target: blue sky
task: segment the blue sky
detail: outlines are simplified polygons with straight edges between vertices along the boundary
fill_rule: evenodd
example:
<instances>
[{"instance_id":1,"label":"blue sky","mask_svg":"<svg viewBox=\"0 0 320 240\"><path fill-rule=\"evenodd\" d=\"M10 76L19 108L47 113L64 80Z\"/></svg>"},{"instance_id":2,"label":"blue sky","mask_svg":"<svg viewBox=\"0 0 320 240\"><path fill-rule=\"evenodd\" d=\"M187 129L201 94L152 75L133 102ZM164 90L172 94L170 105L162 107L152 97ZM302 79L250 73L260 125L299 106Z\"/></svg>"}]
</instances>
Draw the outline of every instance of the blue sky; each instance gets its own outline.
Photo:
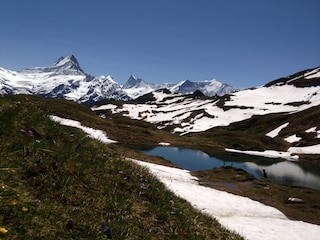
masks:
<instances>
[{"instance_id":1,"label":"blue sky","mask_svg":"<svg viewBox=\"0 0 320 240\"><path fill-rule=\"evenodd\" d=\"M8 1L0 0L0 66L12 70L17 70L30 67L51 65L58 57L74 54L85 72L95 76L104 75L111 75L117 83L123 84L132 74L147 81L156 83L167 82L175 83L187 79L195 81L213 79L241 88L259 86L277 78L320 65L320 0L163 0L54 0L34 0L26 1L12 0Z\"/></svg>"}]
</instances>

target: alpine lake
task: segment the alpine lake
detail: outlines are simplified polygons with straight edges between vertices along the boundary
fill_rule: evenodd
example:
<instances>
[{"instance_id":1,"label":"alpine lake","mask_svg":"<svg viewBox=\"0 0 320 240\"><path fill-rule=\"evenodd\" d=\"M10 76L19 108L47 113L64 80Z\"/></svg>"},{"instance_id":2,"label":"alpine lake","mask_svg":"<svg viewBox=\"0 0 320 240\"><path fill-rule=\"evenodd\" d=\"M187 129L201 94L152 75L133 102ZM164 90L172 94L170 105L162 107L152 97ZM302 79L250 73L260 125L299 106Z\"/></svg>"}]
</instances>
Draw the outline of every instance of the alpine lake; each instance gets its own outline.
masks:
<instances>
[{"instance_id":1,"label":"alpine lake","mask_svg":"<svg viewBox=\"0 0 320 240\"><path fill-rule=\"evenodd\" d=\"M231 167L242 169L251 174L256 178L264 178L264 171L266 172L267 176L271 181L284 185L310 188L320 190L320 169L308 164L300 163L300 162L253 156L249 155L225 152L221 152L211 155L199 150L188 149L166 146L161 146L150 149L142 148L138 150L148 155L161 157L175 164L184 169L191 171L208 170L225 166L233 166Z\"/></svg>"}]
</instances>

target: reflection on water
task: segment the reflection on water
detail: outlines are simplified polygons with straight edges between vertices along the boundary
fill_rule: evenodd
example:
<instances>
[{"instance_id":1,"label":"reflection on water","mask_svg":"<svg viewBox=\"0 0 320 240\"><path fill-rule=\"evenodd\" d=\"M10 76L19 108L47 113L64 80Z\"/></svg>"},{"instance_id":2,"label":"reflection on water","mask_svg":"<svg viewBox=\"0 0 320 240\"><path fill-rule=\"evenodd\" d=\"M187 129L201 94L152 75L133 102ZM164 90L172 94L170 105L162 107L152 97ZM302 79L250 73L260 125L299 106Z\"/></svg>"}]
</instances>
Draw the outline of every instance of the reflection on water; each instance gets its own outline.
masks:
<instances>
[{"instance_id":1,"label":"reflection on water","mask_svg":"<svg viewBox=\"0 0 320 240\"><path fill-rule=\"evenodd\" d=\"M278 161L273 159L251 156L235 154L225 154L219 155L219 158L211 156L203 152L198 150L184 149L172 147L157 147L150 150L143 150L143 152L149 155L160 156L178 165L183 168L191 171L200 170L206 170L214 168L218 168L224 166L231 166L243 169L258 178L263 177L263 169L265 169L270 179L278 183L289 185L306 187L320 189L320 170L315 168L309 169L296 162L282 161Z\"/></svg>"},{"instance_id":2,"label":"reflection on water","mask_svg":"<svg viewBox=\"0 0 320 240\"><path fill-rule=\"evenodd\" d=\"M282 184L298 186L304 186L312 188L320 189L320 176L307 171L302 168L299 164L295 162L284 161L282 162L277 162L269 166L262 167L253 162L246 162L245 164L248 168L253 169L257 171L262 171L262 169L265 169L270 179Z\"/></svg>"}]
</instances>

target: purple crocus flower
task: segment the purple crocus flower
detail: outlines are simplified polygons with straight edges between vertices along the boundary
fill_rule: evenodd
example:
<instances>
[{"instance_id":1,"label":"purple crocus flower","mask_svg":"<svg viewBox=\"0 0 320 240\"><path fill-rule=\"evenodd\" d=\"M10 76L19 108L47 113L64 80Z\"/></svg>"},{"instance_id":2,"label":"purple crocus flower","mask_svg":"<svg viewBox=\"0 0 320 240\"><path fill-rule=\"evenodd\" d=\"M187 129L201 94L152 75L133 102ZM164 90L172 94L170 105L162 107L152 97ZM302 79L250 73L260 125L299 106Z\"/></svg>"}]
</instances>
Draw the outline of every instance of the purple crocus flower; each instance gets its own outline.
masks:
<instances>
[{"instance_id":1,"label":"purple crocus flower","mask_svg":"<svg viewBox=\"0 0 320 240\"><path fill-rule=\"evenodd\" d=\"M143 190L149 189L144 185L146 184L142 183L140 185L141 189L145 189Z\"/></svg>"}]
</instances>

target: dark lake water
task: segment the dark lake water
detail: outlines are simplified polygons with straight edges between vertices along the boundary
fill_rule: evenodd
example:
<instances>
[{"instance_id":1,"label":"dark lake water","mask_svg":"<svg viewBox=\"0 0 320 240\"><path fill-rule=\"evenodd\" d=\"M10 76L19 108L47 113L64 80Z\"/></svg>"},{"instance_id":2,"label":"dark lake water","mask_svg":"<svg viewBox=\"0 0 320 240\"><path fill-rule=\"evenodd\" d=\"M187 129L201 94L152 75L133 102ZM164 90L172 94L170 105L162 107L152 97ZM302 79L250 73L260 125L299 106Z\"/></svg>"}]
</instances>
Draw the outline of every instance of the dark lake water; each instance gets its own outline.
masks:
<instances>
[{"instance_id":1,"label":"dark lake water","mask_svg":"<svg viewBox=\"0 0 320 240\"><path fill-rule=\"evenodd\" d=\"M211 156L201 151L197 150L185 149L173 147L157 147L155 148L141 151L149 155L158 156L162 157L169 161L178 165L183 168L191 171L200 170L205 170L222 167L223 166L231 166L243 169L258 178L263 177L263 168L267 172L268 178L275 182L282 184L293 186L299 186L312 188L320 190L320 170L310 165L304 165L298 162L284 161L261 157L250 156L242 154L238 154L223 152L217 153L217 156Z\"/></svg>"}]
</instances>

